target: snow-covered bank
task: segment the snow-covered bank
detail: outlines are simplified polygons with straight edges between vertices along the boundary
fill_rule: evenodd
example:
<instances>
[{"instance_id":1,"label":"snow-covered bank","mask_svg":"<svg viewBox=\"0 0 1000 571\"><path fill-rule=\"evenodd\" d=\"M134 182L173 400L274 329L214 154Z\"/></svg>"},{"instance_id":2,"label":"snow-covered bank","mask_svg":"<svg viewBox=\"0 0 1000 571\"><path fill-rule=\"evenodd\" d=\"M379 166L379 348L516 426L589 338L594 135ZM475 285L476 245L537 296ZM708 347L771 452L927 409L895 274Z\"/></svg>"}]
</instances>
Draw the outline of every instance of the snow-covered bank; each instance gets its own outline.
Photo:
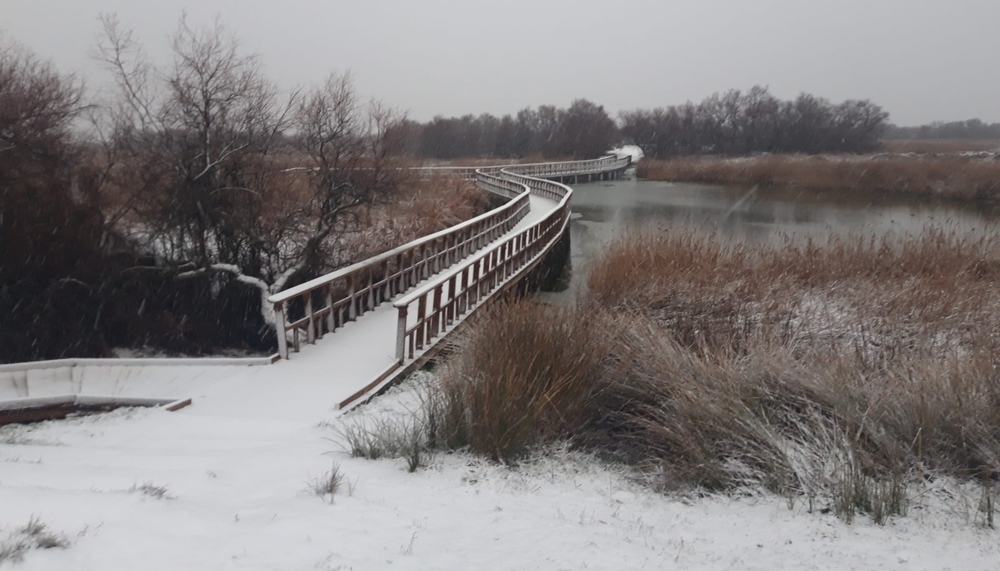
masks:
<instances>
[{"instance_id":1,"label":"snow-covered bank","mask_svg":"<svg viewBox=\"0 0 1000 571\"><path fill-rule=\"evenodd\" d=\"M995 533L976 524L978 500L973 491L944 503L933 490L924 490L912 503L909 515L880 528L863 518L848 526L833 516L807 512L803 503L790 510L785 499L768 496L736 499L717 497L689 499L659 495L629 480L621 470L573 453L557 452L517 469L490 465L464 455L440 455L412 475L401 460L371 461L347 457L337 433L345 423L364 422L416 406L412 382L347 417L314 406L283 407L284 413L266 421L247 417L208 402L173 414L155 410L121 410L104 415L0 429L0 527L21 527L33 516L72 540L69 548L29 551L20 569L504 569L775 569L944 569L989 568L999 554ZM313 494L307 483L330 469L337 462L345 479L332 505Z\"/></svg>"}]
</instances>

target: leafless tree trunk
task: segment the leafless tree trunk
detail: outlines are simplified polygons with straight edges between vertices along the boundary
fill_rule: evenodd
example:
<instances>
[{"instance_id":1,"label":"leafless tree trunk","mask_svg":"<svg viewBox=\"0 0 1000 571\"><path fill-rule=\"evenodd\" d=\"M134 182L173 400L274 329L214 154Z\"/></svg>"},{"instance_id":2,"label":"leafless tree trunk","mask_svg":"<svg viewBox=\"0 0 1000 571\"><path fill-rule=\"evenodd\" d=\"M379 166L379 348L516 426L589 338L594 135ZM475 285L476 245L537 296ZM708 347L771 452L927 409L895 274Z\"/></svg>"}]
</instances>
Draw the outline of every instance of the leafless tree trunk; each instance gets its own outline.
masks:
<instances>
[{"instance_id":1,"label":"leafless tree trunk","mask_svg":"<svg viewBox=\"0 0 1000 571\"><path fill-rule=\"evenodd\" d=\"M393 169L390 136L400 117L376 103L361 106L349 75L332 75L324 85L307 93L284 93L265 75L258 57L240 52L238 42L221 24L204 30L192 29L182 17L173 41L173 62L161 67L148 60L131 34L112 16L103 16L104 35L96 53L117 81L117 96L103 117L105 155L115 162L107 186L113 189L121 212L115 216L136 235L145 237L145 246L163 258L168 268L190 267L178 279L220 271L261 289L262 300L291 281L321 267L328 242L356 222L363 208L389 196L396 188L399 174ZM266 319L271 320L268 303L262 301Z\"/></svg>"}]
</instances>

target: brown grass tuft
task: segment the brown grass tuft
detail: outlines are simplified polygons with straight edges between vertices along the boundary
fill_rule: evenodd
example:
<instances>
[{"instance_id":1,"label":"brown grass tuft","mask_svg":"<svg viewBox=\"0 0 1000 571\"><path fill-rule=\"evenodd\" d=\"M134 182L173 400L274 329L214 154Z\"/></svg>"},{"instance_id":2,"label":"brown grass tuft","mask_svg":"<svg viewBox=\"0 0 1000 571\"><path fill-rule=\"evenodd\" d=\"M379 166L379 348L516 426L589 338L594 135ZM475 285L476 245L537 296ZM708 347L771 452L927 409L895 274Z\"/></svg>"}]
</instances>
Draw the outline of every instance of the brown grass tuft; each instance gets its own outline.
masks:
<instances>
[{"instance_id":1,"label":"brown grass tuft","mask_svg":"<svg viewBox=\"0 0 1000 571\"><path fill-rule=\"evenodd\" d=\"M456 359L448 365L442 380L442 398L438 403L442 443L448 448L467 447L474 452L502 462L514 462L528 453L532 446L569 436L583 425L591 391L598 381L601 363L609 353L615 322L602 313L577 313L561 308L528 302L496 306L485 315L465 341L463 349Z\"/></svg>"}]
</instances>

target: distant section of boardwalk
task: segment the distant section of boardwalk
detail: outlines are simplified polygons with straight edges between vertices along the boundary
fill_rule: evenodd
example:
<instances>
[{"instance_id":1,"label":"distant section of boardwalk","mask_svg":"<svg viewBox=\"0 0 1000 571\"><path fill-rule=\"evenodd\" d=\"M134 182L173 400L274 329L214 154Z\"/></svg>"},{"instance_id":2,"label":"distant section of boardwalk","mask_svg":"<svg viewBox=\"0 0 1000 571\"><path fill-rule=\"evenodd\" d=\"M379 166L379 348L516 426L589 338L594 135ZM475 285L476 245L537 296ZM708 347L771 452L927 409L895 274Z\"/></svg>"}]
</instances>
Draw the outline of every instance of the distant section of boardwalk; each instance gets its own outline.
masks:
<instances>
[{"instance_id":1,"label":"distant section of boardwalk","mask_svg":"<svg viewBox=\"0 0 1000 571\"><path fill-rule=\"evenodd\" d=\"M192 398L194 406L184 409L186 414L209 414L254 418L283 418L312 409L317 413L356 404L417 364L461 322L500 291L526 276L561 238L568 224L572 189L556 180L583 181L620 176L630 164L630 158L606 157L594 160L491 167L480 169L441 169L443 173L475 178L482 188L509 199L506 204L477 218L272 296L278 331L280 360L273 364L255 361L181 362L168 359L129 363L104 360L69 366L25 365L0 367L0 400L74 394L160 398Z\"/></svg>"}]
</instances>

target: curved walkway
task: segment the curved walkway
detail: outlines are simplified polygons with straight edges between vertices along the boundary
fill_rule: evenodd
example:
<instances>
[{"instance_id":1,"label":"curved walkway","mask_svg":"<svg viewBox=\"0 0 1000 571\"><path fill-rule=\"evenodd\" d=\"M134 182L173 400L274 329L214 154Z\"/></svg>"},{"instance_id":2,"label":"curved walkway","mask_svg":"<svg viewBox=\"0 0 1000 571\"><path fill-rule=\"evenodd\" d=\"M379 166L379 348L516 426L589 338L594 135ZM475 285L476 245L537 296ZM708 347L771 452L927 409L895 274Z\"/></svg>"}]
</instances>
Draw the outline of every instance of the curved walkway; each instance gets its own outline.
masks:
<instances>
[{"instance_id":1,"label":"curved walkway","mask_svg":"<svg viewBox=\"0 0 1000 571\"><path fill-rule=\"evenodd\" d=\"M512 200L488 214L271 297L286 334L281 336L284 359L269 367L226 364L174 366L165 358L162 366L119 364L112 360L80 367L35 369L11 373L0 370L0 399L51 397L69 393L183 399L191 398L194 404L184 414L230 415L248 418L286 418L300 414L317 414L357 403L411 368L467 316L507 283L520 279L550 248L568 223L570 187L540 177L571 179L601 177L622 172L629 160L608 157L596 160L485 168L476 171L480 186ZM295 301L299 300L298 319L290 319ZM342 301L335 299L336 288L346 292Z\"/></svg>"}]
</instances>

